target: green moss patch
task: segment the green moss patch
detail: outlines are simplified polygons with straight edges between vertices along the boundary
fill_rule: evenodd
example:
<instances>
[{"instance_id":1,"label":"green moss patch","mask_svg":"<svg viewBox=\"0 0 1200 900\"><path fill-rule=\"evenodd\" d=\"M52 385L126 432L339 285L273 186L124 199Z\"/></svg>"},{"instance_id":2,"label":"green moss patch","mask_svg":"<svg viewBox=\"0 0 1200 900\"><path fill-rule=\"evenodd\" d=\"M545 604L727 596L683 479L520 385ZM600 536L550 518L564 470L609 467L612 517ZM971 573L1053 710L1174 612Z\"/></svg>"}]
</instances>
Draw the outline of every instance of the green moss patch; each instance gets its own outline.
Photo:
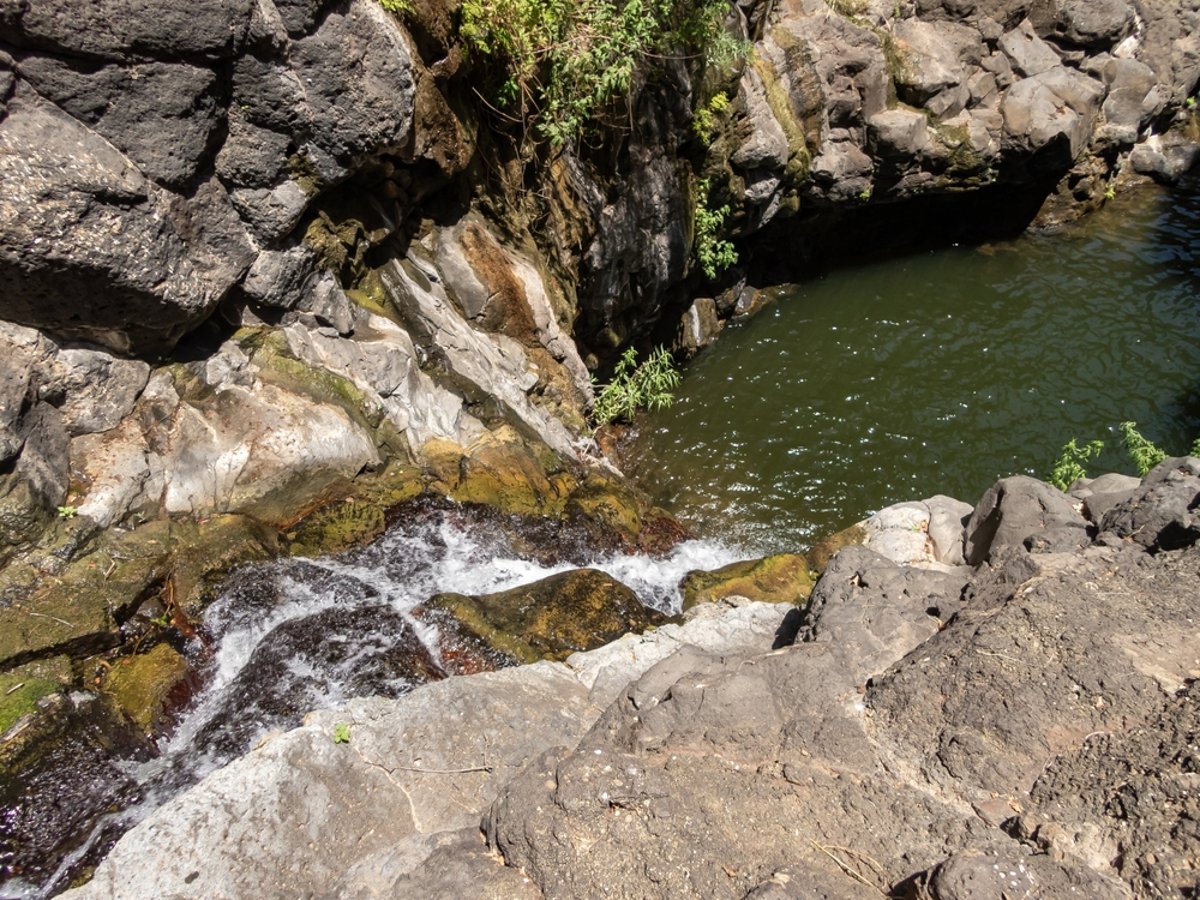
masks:
<instances>
[{"instance_id":1,"label":"green moss patch","mask_svg":"<svg viewBox=\"0 0 1200 900\"><path fill-rule=\"evenodd\" d=\"M65 658L61 657L54 660L37 662L0 674L0 737L4 734L23 717L35 711L41 699L70 685L71 677L70 662Z\"/></svg>"},{"instance_id":2,"label":"green moss patch","mask_svg":"<svg viewBox=\"0 0 1200 900\"><path fill-rule=\"evenodd\" d=\"M698 604L712 602L734 595L765 602L801 604L808 599L814 583L808 558L800 554L779 554L763 558L733 563L713 571L697 571L689 573L682 582L683 609L687 610Z\"/></svg>"},{"instance_id":3,"label":"green moss patch","mask_svg":"<svg viewBox=\"0 0 1200 900\"><path fill-rule=\"evenodd\" d=\"M603 572L591 569L575 569L508 591L474 597L458 594L439 594L430 599L424 606L449 612L466 631L494 649L526 663L548 658L560 660L577 651L593 649L632 631L640 632L658 623L661 617L644 607L632 591Z\"/></svg>"}]
</instances>

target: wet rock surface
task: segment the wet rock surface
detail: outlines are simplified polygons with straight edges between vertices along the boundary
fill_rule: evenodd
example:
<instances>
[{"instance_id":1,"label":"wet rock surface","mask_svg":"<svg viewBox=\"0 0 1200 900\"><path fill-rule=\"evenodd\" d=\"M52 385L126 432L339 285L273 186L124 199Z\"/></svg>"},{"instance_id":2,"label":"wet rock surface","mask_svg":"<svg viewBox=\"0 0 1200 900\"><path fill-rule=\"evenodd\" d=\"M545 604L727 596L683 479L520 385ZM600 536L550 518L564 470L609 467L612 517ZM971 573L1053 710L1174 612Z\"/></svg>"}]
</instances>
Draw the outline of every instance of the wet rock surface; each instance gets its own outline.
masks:
<instances>
[{"instance_id":1,"label":"wet rock surface","mask_svg":"<svg viewBox=\"0 0 1200 900\"><path fill-rule=\"evenodd\" d=\"M812 591L813 576L808 558L801 554L779 554L765 558L734 563L715 571L689 573L681 585L684 611L700 603L707 603L733 596L741 596L754 600L802 605Z\"/></svg>"},{"instance_id":2,"label":"wet rock surface","mask_svg":"<svg viewBox=\"0 0 1200 900\"><path fill-rule=\"evenodd\" d=\"M518 896L577 897L603 890L618 896L866 896L908 889L939 897L998 896L1019 890L1056 895L1185 897L1195 883L1195 683L1200 674L1200 547L1150 548L1109 534L1069 551L1019 539L991 548L986 564L943 571L899 565L866 548L850 547L833 557L796 629L787 627L783 607L760 604L696 606L691 621L567 659L422 687L398 701L356 701L342 710L315 714L306 727L274 740L163 809L121 843L80 896L122 896L141 890L247 895L284 870L315 891L381 892L398 885L444 897L480 882ZM295 786L350 766L349 779L387 773L379 802L394 811L390 841L383 841L371 812L325 804L319 814L339 839L327 854L297 854L285 827L273 841L254 831L254 869L191 863L241 851L238 842L196 846L197 822L289 821L313 810L270 788L273 778ZM546 733L453 728L457 699L471 695L473 716L546 716ZM147 842L188 848L165 865L144 863ZM1188 461L1170 460L1142 481L1143 494ZM338 721L350 722L350 756L329 737ZM347 827L371 838L349 856ZM473 829L480 817L493 857L484 854ZM270 794L254 801L238 797L248 783ZM991 493L975 513L996 509Z\"/></svg>"},{"instance_id":3,"label":"wet rock surface","mask_svg":"<svg viewBox=\"0 0 1200 900\"><path fill-rule=\"evenodd\" d=\"M479 638L492 648L522 662L532 662L542 659L564 659L575 652L593 649L626 633L642 631L661 618L645 607L631 590L605 573L592 569L576 569L500 593L473 597L456 594L437 594L423 605L426 611L448 613L459 623L458 627Z\"/></svg>"}]
</instances>

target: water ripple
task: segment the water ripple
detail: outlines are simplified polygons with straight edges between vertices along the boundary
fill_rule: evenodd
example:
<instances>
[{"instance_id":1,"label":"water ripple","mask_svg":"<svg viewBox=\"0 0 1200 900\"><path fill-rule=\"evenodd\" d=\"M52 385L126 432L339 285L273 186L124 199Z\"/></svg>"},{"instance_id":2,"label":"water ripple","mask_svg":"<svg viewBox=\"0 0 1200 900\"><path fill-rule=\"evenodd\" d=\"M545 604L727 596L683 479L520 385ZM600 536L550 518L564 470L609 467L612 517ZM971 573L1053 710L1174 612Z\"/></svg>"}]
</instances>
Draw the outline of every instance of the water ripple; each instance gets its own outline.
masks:
<instances>
[{"instance_id":1,"label":"water ripple","mask_svg":"<svg viewBox=\"0 0 1200 900\"><path fill-rule=\"evenodd\" d=\"M942 492L974 501L996 477L1017 472L1041 473L1069 437L1107 437L1115 423L1132 418L1158 443L1180 451L1200 432L1200 272L1196 251L1200 236L1200 196L1146 191L1120 198L1072 232L971 248L954 248L841 272L774 291L779 302L758 318L726 329L721 341L689 366L676 408L651 416L634 451L633 470L660 501L695 521L702 533L734 535L764 550L792 548L853 522L886 503ZM1100 464L1116 469L1124 461L1113 451Z\"/></svg>"}]
</instances>

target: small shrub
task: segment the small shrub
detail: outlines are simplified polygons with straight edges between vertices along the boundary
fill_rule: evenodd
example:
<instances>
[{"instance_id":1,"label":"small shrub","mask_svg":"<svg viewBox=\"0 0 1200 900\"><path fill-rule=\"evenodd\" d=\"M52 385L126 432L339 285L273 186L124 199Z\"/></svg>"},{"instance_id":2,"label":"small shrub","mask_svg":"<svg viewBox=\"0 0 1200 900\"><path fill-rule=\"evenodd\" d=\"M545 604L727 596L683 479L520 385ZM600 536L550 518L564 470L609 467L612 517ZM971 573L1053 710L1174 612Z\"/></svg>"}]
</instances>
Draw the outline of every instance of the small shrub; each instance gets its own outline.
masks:
<instances>
[{"instance_id":1,"label":"small shrub","mask_svg":"<svg viewBox=\"0 0 1200 900\"><path fill-rule=\"evenodd\" d=\"M620 419L631 420L639 409L664 409L674 401L673 390L680 384L681 376L669 351L660 346L639 364L637 360L637 351L633 348L627 349L617 364L611 383L598 387L592 409L592 417L599 424L606 424Z\"/></svg>"},{"instance_id":2,"label":"small shrub","mask_svg":"<svg viewBox=\"0 0 1200 900\"><path fill-rule=\"evenodd\" d=\"M377 0L382 8L397 15L404 15L412 12L411 0Z\"/></svg>"},{"instance_id":3,"label":"small shrub","mask_svg":"<svg viewBox=\"0 0 1200 900\"><path fill-rule=\"evenodd\" d=\"M1166 458L1165 452L1139 433L1136 429L1136 423L1131 420L1120 423L1119 428L1122 434L1125 448L1140 476L1144 476L1152 469Z\"/></svg>"},{"instance_id":4,"label":"small shrub","mask_svg":"<svg viewBox=\"0 0 1200 900\"><path fill-rule=\"evenodd\" d=\"M70 505L57 507L57 514L60 519L73 519L77 514L77 507Z\"/></svg>"},{"instance_id":5,"label":"small shrub","mask_svg":"<svg viewBox=\"0 0 1200 900\"><path fill-rule=\"evenodd\" d=\"M730 104L730 100L727 94L722 91L713 95L708 101L697 108L693 116L692 127L695 134L703 140L707 141L711 139L716 129L717 118L727 110Z\"/></svg>"},{"instance_id":6,"label":"small shrub","mask_svg":"<svg viewBox=\"0 0 1200 900\"><path fill-rule=\"evenodd\" d=\"M640 70L665 58L700 57L715 63L737 49L726 35L722 22L731 9L729 0L463 0L460 32L472 49L500 64L505 75L496 100L523 122L534 122L538 134L557 147L568 142L630 91Z\"/></svg>"},{"instance_id":7,"label":"small shrub","mask_svg":"<svg viewBox=\"0 0 1200 900\"><path fill-rule=\"evenodd\" d=\"M1048 482L1064 492L1077 480L1087 476L1085 463L1100 454L1104 445L1102 441L1094 440L1081 447L1073 437L1062 449L1047 478Z\"/></svg>"},{"instance_id":8,"label":"small shrub","mask_svg":"<svg viewBox=\"0 0 1200 900\"><path fill-rule=\"evenodd\" d=\"M333 739L334 743L349 743L350 739L350 725L347 723L338 723L334 725L333 734Z\"/></svg>"},{"instance_id":9,"label":"small shrub","mask_svg":"<svg viewBox=\"0 0 1200 900\"><path fill-rule=\"evenodd\" d=\"M729 241L718 236L730 211L728 203L716 209L708 207L707 202L710 187L708 179L702 179L697 186L697 197L695 219L694 253L697 261L707 277L712 280L739 260L734 245Z\"/></svg>"}]
</instances>

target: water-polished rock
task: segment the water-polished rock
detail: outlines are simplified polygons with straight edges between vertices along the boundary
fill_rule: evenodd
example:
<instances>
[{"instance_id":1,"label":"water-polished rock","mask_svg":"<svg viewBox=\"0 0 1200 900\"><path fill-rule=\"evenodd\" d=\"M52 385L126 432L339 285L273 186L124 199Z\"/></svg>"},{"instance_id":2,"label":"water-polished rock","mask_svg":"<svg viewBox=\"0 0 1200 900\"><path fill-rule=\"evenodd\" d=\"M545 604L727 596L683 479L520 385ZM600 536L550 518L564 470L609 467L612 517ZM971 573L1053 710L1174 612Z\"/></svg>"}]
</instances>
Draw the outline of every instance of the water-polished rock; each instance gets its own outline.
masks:
<instances>
[{"instance_id":1,"label":"water-polished rock","mask_svg":"<svg viewBox=\"0 0 1200 900\"><path fill-rule=\"evenodd\" d=\"M587 568L567 571L509 591L472 597L459 594L437 594L423 605L428 609L449 612L467 632L475 635L494 648L525 663L541 659L564 659L573 653L598 647L628 632L641 631L661 620L660 616L645 607L630 589L603 572Z\"/></svg>"},{"instance_id":2,"label":"water-polished rock","mask_svg":"<svg viewBox=\"0 0 1200 900\"><path fill-rule=\"evenodd\" d=\"M802 554L778 554L763 558L736 562L716 570L689 572L681 584L684 611L698 604L711 602L735 595L757 601L800 604L807 600L812 590L814 578L808 558Z\"/></svg>"}]
</instances>

